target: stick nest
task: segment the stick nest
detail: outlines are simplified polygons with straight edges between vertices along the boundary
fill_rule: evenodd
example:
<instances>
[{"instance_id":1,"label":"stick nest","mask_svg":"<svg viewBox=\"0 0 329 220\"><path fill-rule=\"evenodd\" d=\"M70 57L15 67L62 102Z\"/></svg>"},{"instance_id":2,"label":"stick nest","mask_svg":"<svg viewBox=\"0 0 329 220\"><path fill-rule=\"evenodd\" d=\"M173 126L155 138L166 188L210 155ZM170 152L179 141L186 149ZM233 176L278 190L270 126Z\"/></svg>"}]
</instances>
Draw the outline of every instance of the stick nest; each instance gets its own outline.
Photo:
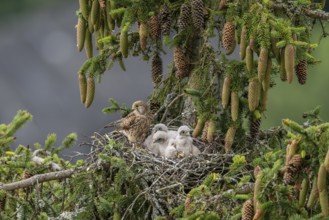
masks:
<instances>
[{"instance_id":1,"label":"stick nest","mask_svg":"<svg viewBox=\"0 0 329 220\"><path fill-rule=\"evenodd\" d=\"M182 158L170 159L155 156L145 148L136 145L134 146L128 142L126 138L117 132L114 131L104 135L97 133L92 137L92 149L86 162L90 165L96 164L98 169L111 170L111 164L99 158L98 154L104 154L110 157L120 158L125 161L126 166L130 169L138 167L138 172L134 174L133 180L140 190L133 201L129 202L128 206L123 215L123 218L137 206L137 201L142 198L149 204L149 209L144 217L169 216L169 211L181 204L186 200L188 192L201 184L209 174L214 173L221 175L227 172L228 168L231 163L233 155L223 154L223 146L219 144L220 136L211 144L206 144L199 140L195 140L195 145L203 152L197 156L191 156Z\"/></svg>"}]
</instances>

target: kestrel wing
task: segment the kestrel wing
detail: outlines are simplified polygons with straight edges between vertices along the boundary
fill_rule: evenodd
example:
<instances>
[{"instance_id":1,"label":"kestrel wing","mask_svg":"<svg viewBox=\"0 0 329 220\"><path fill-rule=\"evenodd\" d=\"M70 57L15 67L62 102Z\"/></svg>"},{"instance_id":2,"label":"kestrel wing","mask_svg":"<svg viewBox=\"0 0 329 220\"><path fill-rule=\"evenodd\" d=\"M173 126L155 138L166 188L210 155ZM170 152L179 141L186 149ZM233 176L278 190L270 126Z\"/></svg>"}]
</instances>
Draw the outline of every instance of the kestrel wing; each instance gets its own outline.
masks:
<instances>
[{"instance_id":1,"label":"kestrel wing","mask_svg":"<svg viewBox=\"0 0 329 220\"><path fill-rule=\"evenodd\" d=\"M137 117L134 113L131 113L129 114L124 118L120 124L120 128L125 130L128 129L129 129L136 123Z\"/></svg>"}]
</instances>

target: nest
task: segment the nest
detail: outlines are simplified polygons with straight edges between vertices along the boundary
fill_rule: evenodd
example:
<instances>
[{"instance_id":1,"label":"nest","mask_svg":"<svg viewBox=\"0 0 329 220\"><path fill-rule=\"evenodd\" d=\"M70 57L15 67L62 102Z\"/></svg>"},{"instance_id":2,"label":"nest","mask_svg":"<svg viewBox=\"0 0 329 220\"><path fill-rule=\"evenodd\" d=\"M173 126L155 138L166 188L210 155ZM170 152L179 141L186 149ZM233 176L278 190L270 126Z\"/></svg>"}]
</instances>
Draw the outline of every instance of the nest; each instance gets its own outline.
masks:
<instances>
[{"instance_id":1,"label":"nest","mask_svg":"<svg viewBox=\"0 0 329 220\"><path fill-rule=\"evenodd\" d=\"M188 192L202 183L208 175L214 173L222 175L226 173L231 162L233 155L223 154L223 147L220 143L219 137L211 144L206 144L199 140L194 143L202 152L200 155L173 159L168 159L156 156L143 147L130 144L125 137L115 131L112 132L104 135L97 133L92 137L92 150L87 160L89 165L96 164L99 169L109 170L111 168L109 164L100 160L98 156L101 153L111 156L123 159L126 163L128 167L139 167L140 172L136 173L135 177L140 183L140 193L135 200L130 203L124 215L128 212L133 209L138 198L143 196L151 205L149 213L144 214L150 218L157 216L169 216L169 211L180 204L184 203ZM109 146L113 142L120 143L121 147L112 147L105 149L105 146Z\"/></svg>"}]
</instances>

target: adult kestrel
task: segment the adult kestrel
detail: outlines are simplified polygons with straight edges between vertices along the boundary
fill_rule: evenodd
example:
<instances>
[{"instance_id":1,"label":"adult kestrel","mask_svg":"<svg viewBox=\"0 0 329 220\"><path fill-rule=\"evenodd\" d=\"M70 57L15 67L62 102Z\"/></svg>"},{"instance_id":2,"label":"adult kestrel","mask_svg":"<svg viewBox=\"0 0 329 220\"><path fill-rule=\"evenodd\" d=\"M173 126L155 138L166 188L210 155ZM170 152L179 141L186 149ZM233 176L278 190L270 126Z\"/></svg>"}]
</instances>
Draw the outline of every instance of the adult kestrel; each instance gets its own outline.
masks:
<instances>
[{"instance_id":1,"label":"adult kestrel","mask_svg":"<svg viewBox=\"0 0 329 220\"><path fill-rule=\"evenodd\" d=\"M119 132L123 134L128 138L129 142L136 143L142 143L145 139L151 125L153 118L148 106L144 101L140 100L136 101L132 104L132 109L134 110L130 113L124 118L118 121L114 124L114 126Z\"/></svg>"}]
</instances>

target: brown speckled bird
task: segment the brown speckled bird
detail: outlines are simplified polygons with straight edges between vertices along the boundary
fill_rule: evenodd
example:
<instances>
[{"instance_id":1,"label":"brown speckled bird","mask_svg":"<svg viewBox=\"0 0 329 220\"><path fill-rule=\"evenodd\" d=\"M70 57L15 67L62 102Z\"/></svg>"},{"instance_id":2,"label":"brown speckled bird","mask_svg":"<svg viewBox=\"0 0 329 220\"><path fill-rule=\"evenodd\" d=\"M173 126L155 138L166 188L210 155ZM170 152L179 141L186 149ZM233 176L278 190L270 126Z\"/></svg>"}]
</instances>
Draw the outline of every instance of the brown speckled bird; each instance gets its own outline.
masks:
<instances>
[{"instance_id":1,"label":"brown speckled bird","mask_svg":"<svg viewBox=\"0 0 329 220\"><path fill-rule=\"evenodd\" d=\"M114 127L117 128L115 129L124 135L128 138L129 142L136 143L141 143L145 140L146 136L147 135L152 122L152 114L151 114L148 106L144 101L140 100L139 101L135 101L132 106L133 111L130 113L124 118L114 123ZM109 127L111 126L107 126L105 127Z\"/></svg>"}]
</instances>

